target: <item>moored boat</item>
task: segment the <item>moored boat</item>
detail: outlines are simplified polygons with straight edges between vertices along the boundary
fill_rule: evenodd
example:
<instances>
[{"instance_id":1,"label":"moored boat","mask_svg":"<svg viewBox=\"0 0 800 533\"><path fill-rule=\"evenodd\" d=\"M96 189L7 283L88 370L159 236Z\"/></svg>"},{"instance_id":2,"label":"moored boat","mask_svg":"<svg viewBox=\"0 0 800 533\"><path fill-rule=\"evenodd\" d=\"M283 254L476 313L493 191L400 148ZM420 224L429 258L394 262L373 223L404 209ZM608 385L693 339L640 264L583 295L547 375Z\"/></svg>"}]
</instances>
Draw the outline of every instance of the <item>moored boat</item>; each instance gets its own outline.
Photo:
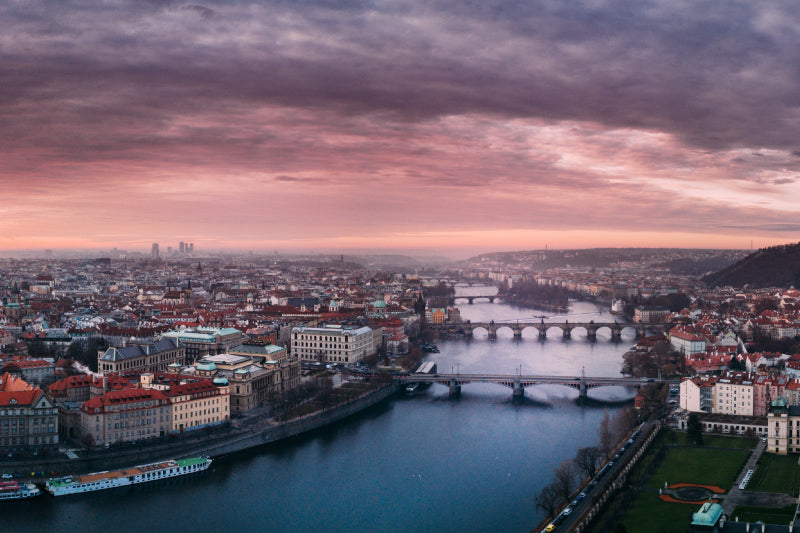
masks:
<instances>
[{"instance_id":1,"label":"moored boat","mask_svg":"<svg viewBox=\"0 0 800 533\"><path fill-rule=\"evenodd\" d=\"M0 501L25 499L35 497L41 495L41 490L32 483L20 483L16 481L8 481L4 482L0 482Z\"/></svg>"},{"instance_id":2,"label":"moored boat","mask_svg":"<svg viewBox=\"0 0 800 533\"><path fill-rule=\"evenodd\" d=\"M113 471L106 471L83 475L69 476L49 479L45 484L45 490L55 496L89 492L165 479L194 473L206 470L210 465L212 461L209 457L194 457L185 459L170 460Z\"/></svg>"}]
</instances>

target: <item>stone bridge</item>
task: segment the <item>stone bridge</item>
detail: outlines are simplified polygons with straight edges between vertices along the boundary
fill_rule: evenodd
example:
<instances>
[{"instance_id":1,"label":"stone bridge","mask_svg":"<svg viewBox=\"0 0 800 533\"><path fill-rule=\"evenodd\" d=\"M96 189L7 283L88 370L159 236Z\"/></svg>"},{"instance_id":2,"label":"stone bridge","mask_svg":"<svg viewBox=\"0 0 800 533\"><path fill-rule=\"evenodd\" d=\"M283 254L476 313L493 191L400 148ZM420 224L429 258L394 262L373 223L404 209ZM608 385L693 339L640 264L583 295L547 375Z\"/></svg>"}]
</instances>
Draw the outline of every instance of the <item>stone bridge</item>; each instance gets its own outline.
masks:
<instances>
[{"instance_id":1,"label":"stone bridge","mask_svg":"<svg viewBox=\"0 0 800 533\"><path fill-rule=\"evenodd\" d=\"M465 335L471 337L474 330L482 328L486 330L490 339L496 338L498 329L508 328L512 331L515 338L521 338L523 331L527 328L533 328L537 330L540 339L545 339L549 330L554 327L561 330L563 338L571 338L571 332L578 327L586 331L588 340L596 340L597 331L606 327L611 333L611 340L616 341L621 340L621 334L624 329L629 328L634 329L637 339L647 335L648 330L663 334L665 334L673 324L665 323L637 323L597 322L593 321L585 322L545 322L542 318L541 322L527 322L523 321L507 322L476 322L466 321L458 325L449 325L450 329L461 329Z\"/></svg>"},{"instance_id":2,"label":"stone bridge","mask_svg":"<svg viewBox=\"0 0 800 533\"><path fill-rule=\"evenodd\" d=\"M493 303L500 298L499 295L462 295L460 296L455 296L450 298L450 305L455 305L456 301L460 299L462 300L466 299L471 306L476 299L487 299L489 303Z\"/></svg>"}]
</instances>

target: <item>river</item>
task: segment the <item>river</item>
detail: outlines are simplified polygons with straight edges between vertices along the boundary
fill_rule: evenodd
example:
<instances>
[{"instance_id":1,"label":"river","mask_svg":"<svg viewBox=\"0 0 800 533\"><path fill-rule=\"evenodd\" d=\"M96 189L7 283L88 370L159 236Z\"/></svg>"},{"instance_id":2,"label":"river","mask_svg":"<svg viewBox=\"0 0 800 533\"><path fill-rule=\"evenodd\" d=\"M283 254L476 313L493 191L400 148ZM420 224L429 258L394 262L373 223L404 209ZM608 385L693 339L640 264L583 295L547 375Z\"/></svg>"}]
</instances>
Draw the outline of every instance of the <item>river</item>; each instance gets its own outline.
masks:
<instances>
[{"instance_id":1,"label":"river","mask_svg":"<svg viewBox=\"0 0 800 533\"><path fill-rule=\"evenodd\" d=\"M528 532L543 518L532 502L537 491L551 480L553 467L575 455L576 448L597 443L597 427L605 411L620 408L614 401L630 398L633 392L620 388L592 390L589 396L601 400L579 406L576 390L550 385L529 388L522 402L512 402L510 389L490 384L467 384L458 400L448 400L448 388L437 385L413 397L404 397L376 407L340 425L287 443L216 460L209 471L193 477L91 494L56 499L49 497L3 505L2 531L56 530L61 531L109 530L119 533L145 530L179 532L208 531L314 531L337 532L370 531L501 531ZM621 355L634 340L623 335L623 343L612 343L601 331L593 344L574 332L572 340L562 340L555 329L548 340L538 341L536 329L526 331L521 340L513 340L511 331L503 328L494 342L478 331L472 341L439 341L440 353L431 355L441 371L513 373L550 373L556 375L578 375L583 367L587 376L619 376ZM523 319L550 313L479 301L471 305L459 304L463 318L475 321ZM592 304L577 302L570 307L571 320L613 320L613 316ZM487 289L463 288L465 294Z\"/></svg>"}]
</instances>

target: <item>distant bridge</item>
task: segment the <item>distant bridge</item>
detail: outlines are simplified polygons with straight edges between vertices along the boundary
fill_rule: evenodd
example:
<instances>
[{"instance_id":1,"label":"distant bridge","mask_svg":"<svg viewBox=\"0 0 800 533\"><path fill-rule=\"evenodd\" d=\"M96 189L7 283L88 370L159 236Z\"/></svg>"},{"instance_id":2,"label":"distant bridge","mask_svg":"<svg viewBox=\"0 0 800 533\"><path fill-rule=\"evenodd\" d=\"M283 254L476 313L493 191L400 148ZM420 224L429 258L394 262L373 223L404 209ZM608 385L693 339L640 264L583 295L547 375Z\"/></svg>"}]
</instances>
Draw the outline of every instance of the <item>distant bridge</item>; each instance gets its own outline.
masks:
<instances>
[{"instance_id":1,"label":"distant bridge","mask_svg":"<svg viewBox=\"0 0 800 533\"><path fill-rule=\"evenodd\" d=\"M466 299L471 306L476 299L487 299L489 303L493 303L500 298L499 295L458 295L450 298L450 305L455 305L456 300L462 299Z\"/></svg>"},{"instance_id":2,"label":"distant bridge","mask_svg":"<svg viewBox=\"0 0 800 533\"><path fill-rule=\"evenodd\" d=\"M458 374L436 374L432 375L420 374L412 374L405 376L398 376L397 380L402 383L438 383L449 387L450 395L455 397L460 393L462 385L470 383L494 383L506 386L512 389L514 397L523 397L525 387L544 384L556 384L577 389L580 397L585 398L589 389L607 386L624 386L638 388L655 383L662 383L664 379L595 377L577 376L572 377L541 375L506 375L484 374Z\"/></svg>"},{"instance_id":3,"label":"distant bridge","mask_svg":"<svg viewBox=\"0 0 800 533\"><path fill-rule=\"evenodd\" d=\"M540 339L545 339L549 330L554 327L561 330L563 338L571 338L571 332L576 329L581 328L586 331L588 339L595 340L598 331L604 328L610 330L612 342L620 340L622 331L629 328L634 330L637 339L646 336L649 330L664 334L675 324L667 323L637 323L597 322L593 321L585 322L545 322L542 318L541 322L529 321L501 322L476 322L466 321L459 324L447 324L448 329L462 330L465 335L471 337L476 329L485 329L488 333L489 339L497 338L497 331L503 328L511 329L515 338L521 338L523 331L527 328L533 328L537 330Z\"/></svg>"}]
</instances>

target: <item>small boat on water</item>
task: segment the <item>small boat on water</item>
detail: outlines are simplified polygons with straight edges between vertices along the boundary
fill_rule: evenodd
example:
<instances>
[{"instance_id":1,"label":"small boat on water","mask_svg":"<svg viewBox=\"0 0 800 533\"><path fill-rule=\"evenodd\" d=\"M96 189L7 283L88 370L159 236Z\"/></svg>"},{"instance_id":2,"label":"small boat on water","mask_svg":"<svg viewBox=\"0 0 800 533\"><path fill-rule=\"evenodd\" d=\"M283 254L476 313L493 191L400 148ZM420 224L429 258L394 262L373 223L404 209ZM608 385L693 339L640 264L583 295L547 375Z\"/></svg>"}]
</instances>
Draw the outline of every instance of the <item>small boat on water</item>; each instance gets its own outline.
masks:
<instances>
[{"instance_id":1,"label":"small boat on water","mask_svg":"<svg viewBox=\"0 0 800 533\"><path fill-rule=\"evenodd\" d=\"M194 457L185 459L170 460L113 471L106 471L77 476L69 476L49 479L45 484L45 490L54 496L58 496L95 491L165 479L194 473L206 470L210 465L212 461L209 457Z\"/></svg>"},{"instance_id":2,"label":"small boat on water","mask_svg":"<svg viewBox=\"0 0 800 533\"><path fill-rule=\"evenodd\" d=\"M41 490L32 483L20 483L16 481L5 481L0 483L0 501L16 500L32 498L41 495Z\"/></svg>"},{"instance_id":3,"label":"small boat on water","mask_svg":"<svg viewBox=\"0 0 800 533\"><path fill-rule=\"evenodd\" d=\"M404 388L406 394L413 395L419 389L420 383L410 383L405 386L405 390Z\"/></svg>"}]
</instances>

